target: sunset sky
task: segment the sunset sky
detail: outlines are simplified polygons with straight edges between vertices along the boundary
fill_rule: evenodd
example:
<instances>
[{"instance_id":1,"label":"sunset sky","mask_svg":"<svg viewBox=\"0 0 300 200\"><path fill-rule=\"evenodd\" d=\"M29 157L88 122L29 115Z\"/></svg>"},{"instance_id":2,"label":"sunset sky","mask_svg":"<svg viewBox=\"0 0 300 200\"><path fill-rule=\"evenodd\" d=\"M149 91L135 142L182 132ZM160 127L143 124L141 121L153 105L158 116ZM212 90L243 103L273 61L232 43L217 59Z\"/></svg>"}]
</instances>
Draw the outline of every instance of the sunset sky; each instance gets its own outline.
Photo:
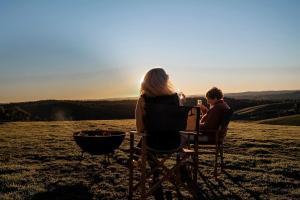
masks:
<instances>
[{"instance_id":1,"label":"sunset sky","mask_svg":"<svg viewBox=\"0 0 300 200\"><path fill-rule=\"evenodd\" d=\"M94 99L137 96L141 79L147 70L157 66L165 68L176 88L187 94L203 94L210 87L217 86L228 92L267 90L285 90L300 89L300 0L265 0L189 1L158 1L109 0L105 1L81 0L44 0L12 1L0 1L0 102L10 102L49 99Z\"/></svg>"}]
</instances>

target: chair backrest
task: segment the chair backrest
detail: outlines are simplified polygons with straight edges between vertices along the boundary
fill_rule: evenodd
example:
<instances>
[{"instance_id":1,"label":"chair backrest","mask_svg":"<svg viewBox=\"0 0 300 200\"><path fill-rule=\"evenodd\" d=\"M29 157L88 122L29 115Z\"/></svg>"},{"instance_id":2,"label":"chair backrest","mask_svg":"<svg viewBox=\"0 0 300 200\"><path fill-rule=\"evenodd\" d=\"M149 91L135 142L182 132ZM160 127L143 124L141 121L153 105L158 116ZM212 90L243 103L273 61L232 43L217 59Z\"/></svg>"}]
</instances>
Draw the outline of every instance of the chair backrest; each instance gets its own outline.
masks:
<instances>
[{"instance_id":1,"label":"chair backrest","mask_svg":"<svg viewBox=\"0 0 300 200\"><path fill-rule=\"evenodd\" d=\"M219 141L223 141L226 136L228 128L229 123L233 114L233 110L231 108L229 109L225 112L220 125L218 135L219 133Z\"/></svg>"},{"instance_id":2,"label":"chair backrest","mask_svg":"<svg viewBox=\"0 0 300 200\"><path fill-rule=\"evenodd\" d=\"M148 131L157 131L161 132L166 131L177 131L184 130L186 127L187 123L187 119L188 113L190 108L186 107L173 105L154 103L148 103L146 104L145 105L145 117L144 115L145 129Z\"/></svg>"},{"instance_id":3,"label":"chair backrest","mask_svg":"<svg viewBox=\"0 0 300 200\"><path fill-rule=\"evenodd\" d=\"M181 142L179 130L185 130L188 111L187 107L182 107L174 105L163 104L151 103L147 103L145 106L145 113L144 120L145 128L146 132L147 144L148 149L157 152L170 152L180 147Z\"/></svg>"},{"instance_id":4,"label":"chair backrest","mask_svg":"<svg viewBox=\"0 0 300 200\"><path fill-rule=\"evenodd\" d=\"M200 120L200 116L201 114L199 109L198 111L196 107L192 107L189 111L188 113L187 124L187 125L185 130L188 131L197 131L197 116ZM199 121L198 122L199 124Z\"/></svg>"},{"instance_id":5,"label":"chair backrest","mask_svg":"<svg viewBox=\"0 0 300 200\"><path fill-rule=\"evenodd\" d=\"M233 114L233 110L231 108L229 109L225 112L220 125L220 130L226 130L228 126L230 121Z\"/></svg>"}]
</instances>

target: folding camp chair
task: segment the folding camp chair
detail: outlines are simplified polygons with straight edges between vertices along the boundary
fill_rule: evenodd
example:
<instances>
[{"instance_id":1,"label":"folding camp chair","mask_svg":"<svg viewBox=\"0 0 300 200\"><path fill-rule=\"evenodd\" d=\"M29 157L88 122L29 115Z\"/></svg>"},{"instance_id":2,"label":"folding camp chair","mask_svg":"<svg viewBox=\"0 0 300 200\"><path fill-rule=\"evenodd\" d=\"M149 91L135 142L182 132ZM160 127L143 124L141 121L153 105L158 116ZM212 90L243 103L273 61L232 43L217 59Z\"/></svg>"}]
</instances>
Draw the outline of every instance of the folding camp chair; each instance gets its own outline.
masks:
<instances>
[{"instance_id":1,"label":"folding camp chair","mask_svg":"<svg viewBox=\"0 0 300 200\"><path fill-rule=\"evenodd\" d=\"M186 188L192 195L194 199L197 199L197 182L198 152L198 145L195 145L193 150L183 148L185 144L181 144L176 148L171 149L157 148L153 148L153 141L151 145L151 134L158 132L160 135L170 133L175 133L185 129L187 121L187 116L192 107L175 106L155 104L145 106L145 116L144 120L146 129L145 133L138 133L142 135L141 156L141 163L140 168L141 172L141 176L140 180L134 186L133 173L134 164L133 166L134 149L134 135L139 134L135 131L130 131L130 147L129 170L129 199L132 199L134 192L140 189L140 199L144 200L149 196L157 192L163 182L168 181L175 186L177 192L180 196L180 187ZM166 166L166 161L174 158L174 154L176 158L175 164L171 168ZM146 184L149 180L150 176L159 171L159 176L153 179L151 183L147 189ZM186 177L181 177L179 172L184 166L187 173L193 177ZM150 170L146 171L147 160L155 161L155 167L152 166ZM200 121L200 109L198 109L196 120ZM163 142L168 143L167 138L162 137ZM184 180L189 184L187 185L181 180L185 178L189 178ZM197 138L197 134L195 134L195 138Z\"/></svg>"},{"instance_id":2,"label":"folding camp chair","mask_svg":"<svg viewBox=\"0 0 300 200\"><path fill-rule=\"evenodd\" d=\"M217 130L206 130L203 133L200 129L200 133L198 136L198 145L204 148L199 148L199 149L198 153L203 154L215 154L214 165L214 178L217 179L218 173L218 167L220 167L221 172L223 171L224 167L224 142L227 132L229 123L233 113L233 109L228 109L224 115L222 120ZM182 134L185 134L190 136L191 137L195 137L190 132L182 131L181 130ZM200 151L201 149L210 150L214 150L213 152L211 151ZM196 139L192 138L193 139L189 139L189 141L195 141L196 144ZM218 163L219 158L220 159L220 163L218 165ZM189 125L187 126L193 127L193 125ZM190 120L190 123L194 122Z\"/></svg>"}]
</instances>

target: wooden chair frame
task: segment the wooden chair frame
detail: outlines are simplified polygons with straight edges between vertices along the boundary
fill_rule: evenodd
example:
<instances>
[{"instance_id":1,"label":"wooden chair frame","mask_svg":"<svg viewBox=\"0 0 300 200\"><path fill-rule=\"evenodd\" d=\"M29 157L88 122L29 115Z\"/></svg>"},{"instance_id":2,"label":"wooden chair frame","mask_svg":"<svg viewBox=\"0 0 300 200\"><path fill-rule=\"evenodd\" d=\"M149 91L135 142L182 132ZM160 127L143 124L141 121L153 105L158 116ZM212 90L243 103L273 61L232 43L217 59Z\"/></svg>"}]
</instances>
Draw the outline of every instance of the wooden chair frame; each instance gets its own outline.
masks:
<instances>
[{"instance_id":1,"label":"wooden chair frame","mask_svg":"<svg viewBox=\"0 0 300 200\"><path fill-rule=\"evenodd\" d=\"M213 152L208 152L198 151L198 153L213 154L215 155L214 162L214 170L213 174L215 179L217 180L218 178L218 167L220 167L220 171L223 172L225 166L224 163L224 141L226 137L229 122L233 113L232 109L229 109L223 119L218 129L216 130L206 130L206 133L209 132L209 134L213 134L215 139L216 140L212 143L206 143L204 142L202 143L198 141L198 145L206 149L211 149L215 151ZM187 134L190 136L191 134L193 138L195 134L192 132L181 131L182 134ZM203 136L205 135L200 129L200 134L196 137L199 139ZM217 163L220 158L220 164ZM194 138L195 142L196 138ZM199 150L201 149L203 148L199 148ZM196 142L195 145L197 145Z\"/></svg>"},{"instance_id":2,"label":"wooden chair frame","mask_svg":"<svg viewBox=\"0 0 300 200\"><path fill-rule=\"evenodd\" d=\"M130 131L130 145L129 168L129 194L128 199L132 200L134 192L139 189L141 195L139 199L144 200L149 196L159 187L162 182L168 181L175 186L177 191L180 186L184 186L192 195L194 199L198 199L196 186L197 186L198 160L198 146L197 139L193 149L187 149L183 146L173 151L166 152L162 152L156 151L147 147L146 142L146 133L138 133L135 131ZM133 171L134 167L133 163L134 155L134 135L139 134L142 136L141 161L141 178L135 186L133 180ZM181 182L180 178L174 176L179 169L181 165L189 166L193 169L191 173L192 175L192 182L193 188L187 186ZM147 160L147 156L153 156L151 152L162 154L164 158L156 159L157 166L148 173L146 171ZM161 179L160 179L150 187L147 192L146 186L147 178L153 174L156 170L160 170L161 174ZM198 138L199 133L200 107L195 107L197 111L197 115L196 119L197 121L195 131L193 131L194 138ZM164 166L165 161L171 158L176 153L176 164L170 169ZM189 161L189 158L192 158L192 161ZM192 106L188 108L193 108Z\"/></svg>"}]
</instances>

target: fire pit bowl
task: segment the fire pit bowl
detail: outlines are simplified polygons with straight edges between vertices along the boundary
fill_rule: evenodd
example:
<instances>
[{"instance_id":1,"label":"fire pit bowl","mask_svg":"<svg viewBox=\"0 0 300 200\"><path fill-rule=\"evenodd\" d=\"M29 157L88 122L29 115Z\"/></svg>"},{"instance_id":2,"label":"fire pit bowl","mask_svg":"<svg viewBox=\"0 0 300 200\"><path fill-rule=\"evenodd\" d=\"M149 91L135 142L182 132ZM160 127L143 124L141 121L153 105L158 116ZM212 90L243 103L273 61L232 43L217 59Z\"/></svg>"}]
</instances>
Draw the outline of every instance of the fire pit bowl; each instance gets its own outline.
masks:
<instances>
[{"instance_id":1,"label":"fire pit bowl","mask_svg":"<svg viewBox=\"0 0 300 200\"><path fill-rule=\"evenodd\" d=\"M73 135L75 141L80 148L81 148L82 152L87 152L93 155L100 155L112 153L120 146L123 141L125 137L125 132L120 131L102 130L86 130L88 131L83 131L75 132Z\"/></svg>"}]
</instances>

